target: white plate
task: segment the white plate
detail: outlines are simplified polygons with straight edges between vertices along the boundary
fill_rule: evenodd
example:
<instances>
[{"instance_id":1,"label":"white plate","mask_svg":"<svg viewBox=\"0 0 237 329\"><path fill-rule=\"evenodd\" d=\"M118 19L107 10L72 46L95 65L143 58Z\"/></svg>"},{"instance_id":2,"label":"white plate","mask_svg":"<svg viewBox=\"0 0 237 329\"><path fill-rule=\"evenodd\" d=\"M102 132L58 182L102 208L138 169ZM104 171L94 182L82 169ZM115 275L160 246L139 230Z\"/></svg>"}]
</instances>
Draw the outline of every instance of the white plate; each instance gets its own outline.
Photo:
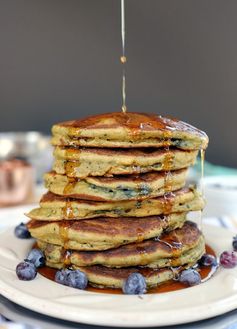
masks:
<instances>
[{"instance_id":1,"label":"white plate","mask_svg":"<svg viewBox=\"0 0 237 329\"><path fill-rule=\"evenodd\" d=\"M82 291L60 285L39 275L32 281L26 282L18 280L15 273L15 266L24 259L32 244L32 240L20 240L14 237L12 228L0 234L0 293L10 300L25 307L43 314L71 321L99 325L135 327L162 326L185 323L209 318L237 308L237 269L219 269L211 279L201 285L178 291L159 294L148 294L141 297L137 296L115 295ZM233 232L220 228L205 226L204 230L206 237L207 243L211 245L218 255L224 250L231 249Z\"/></svg>"}]
</instances>

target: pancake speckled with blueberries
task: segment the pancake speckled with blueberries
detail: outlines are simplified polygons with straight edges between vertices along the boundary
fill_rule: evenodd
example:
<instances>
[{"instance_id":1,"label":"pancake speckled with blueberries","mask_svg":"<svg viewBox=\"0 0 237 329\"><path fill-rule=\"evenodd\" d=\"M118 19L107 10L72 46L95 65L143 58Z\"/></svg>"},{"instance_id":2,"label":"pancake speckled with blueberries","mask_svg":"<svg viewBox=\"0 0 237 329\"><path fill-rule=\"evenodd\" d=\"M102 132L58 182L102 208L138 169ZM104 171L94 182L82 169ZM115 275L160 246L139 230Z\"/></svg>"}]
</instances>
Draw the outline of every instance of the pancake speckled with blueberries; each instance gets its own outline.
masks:
<instances>
[{"instance_id":1,"label":"pancake speckled with blueberries","mask_svg":"<svg viewBox=\"0 0 237 329\"><path fill-rule=\"evenodd\" d=\"M98 265L93 266L83 267L73 266L73 269L79 269L87 275L90 285L101 289L106 288L122 288L125 281L131 273L138 273L142 274L146 282L147 288L155 287L158 285L177 278L178 274L186 267L169 268L154 269L145 267L139 267L117 268L111 268Z\"/></svg>"},{"instance_id":2,"label":"pancake speckled with blueberries","mask_svg":"<svg viewBox=\"0 0 237 329\"><path fill-rule=\"evenodd\" d=\"M83 250L104 250L135 242L140 242L144 240L159 236L166 230L171 230L180 227L184 224L186 217L186 212L182 213L175 213L163 216L158 216L142 217L138 218L134 217L108 218L109 217L95 219L91 219L76 221L38 221L32 220L27 225L32 237L45 242L62 246L66 249Z\"/></svg>"},{"instance_id":3,"label":"pancake speckled with blueberries","mask_svg":"<svg viewBox=\"0 0 237 329\"><path fill-rule=\"evenodd\" d=\"M102 147L123 148L146 147L161 147L174 146L178 148L187 150L202 149L206 149L208 142L208 138L206 134L200 130L182 121L176 119L163 117L155 114L137 113L127 113L115 112L113 113L103 114L92 116L79 120L75 120L59 123L52 127L52 131L53 137L52 141L53 145L71 146Z\"/></svg>"},{"instance_id":4,"label":"pancake speckled with blueberries","mask_svg":"<svg viewBox=\"0 0 237 329\"><path fill-rule=\"evenodd\" d=\"M79 148L56 147L54 153L56 159L52 168L59 174L67 174L67 176L72 177L84 178L90 176L105 176L120 175L144 173L153 171L174 170L186 168L194 164L197 156L198 150L187 151L176 149L154 149L149 148L139 149L117 149Z\"/></svg>"},{"instance_id":5,"label":"pancake speckled with blueberries","mask_svg":"<svg viewBox=\"0 0 237 329\"><path fill-rule=\"evenodd\" d=\"M169 175L164 172L154 172L137 175L118 176L110 177L88 177L84 179L79 179L67 177L66 175L61 175L51 172L45 174L45 186L53 193L60 195L89 200L106 201L139 200L160 196L164 194L167 190L167 186L169 187L169 191L174 191L183 187L184 187L187 174L187 169L181 169L169 173Z\"/></svg>"},{"instance_id":6,"label":"pancake speckled with blueberries","mask_svg":"<svg viewBox=\"0 0 237 329\"><path fill-rule=\"evenodd\" d=\"M194 264L205 252L205 242L203 236L195 224L191 222L186 222L182 228L178 228L162 235L159 239L152 239L141 242L121 246L117 248L104 251L80 251L66 250L62 247L56 245L48 244L39 240L38 242L38 246L45 254L47 263L52 267L63 268L65 263L68 265L83 266L103 265L103 266L119 268L121 267L138 266L145 266L154 268L173 267L189 264Z\"/></svg>"},{"instance_id":7,"label":"pancake speckled with blueberries","mask_svg":"<svg viewBox=\"0 0 237 329\"><path fill-rule=\"evenodd\" d=\"M41 199L40 204L40 208L32 209L27 215L29 218L37 220L44 220L48 221L53 220L65 220L78 219L93 218L102 216L109 217L138 217L151 216L178 212L195 211L202 210L204 206L204 199L195 188L184 188L171 193L167 193L163 196L155 198L138 201L134 200L130 201L118 201L112 202L90 201L69 198L56 195L50 192L46 193Z\"/></svg>"}]
</instances>

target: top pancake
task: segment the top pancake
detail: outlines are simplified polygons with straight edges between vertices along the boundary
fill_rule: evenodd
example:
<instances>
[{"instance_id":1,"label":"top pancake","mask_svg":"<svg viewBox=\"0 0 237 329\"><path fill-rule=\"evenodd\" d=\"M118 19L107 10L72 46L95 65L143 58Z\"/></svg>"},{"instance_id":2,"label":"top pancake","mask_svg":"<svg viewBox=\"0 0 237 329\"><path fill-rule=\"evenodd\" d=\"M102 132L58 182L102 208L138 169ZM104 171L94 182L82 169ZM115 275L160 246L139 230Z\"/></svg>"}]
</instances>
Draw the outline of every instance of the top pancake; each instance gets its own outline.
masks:
<instances>
[{"instance_id":1,"label":"top pancake","mask_svg":"<svg viewBox=\"0 0 237 329\"><path fill-rule=\"evenodd\" d=\"M208 142L208 138L205 133L189 124L172 118L166 118L155 114L139 113L129 113L116 112L92 116L84 119L64 122L56 124L52 128L52 132L53 136L52 141L52 145L73 146L100 147L128 148L139 147L161 147L174 146L185 150L206 149Z\"/></svg>"}]
</instances>

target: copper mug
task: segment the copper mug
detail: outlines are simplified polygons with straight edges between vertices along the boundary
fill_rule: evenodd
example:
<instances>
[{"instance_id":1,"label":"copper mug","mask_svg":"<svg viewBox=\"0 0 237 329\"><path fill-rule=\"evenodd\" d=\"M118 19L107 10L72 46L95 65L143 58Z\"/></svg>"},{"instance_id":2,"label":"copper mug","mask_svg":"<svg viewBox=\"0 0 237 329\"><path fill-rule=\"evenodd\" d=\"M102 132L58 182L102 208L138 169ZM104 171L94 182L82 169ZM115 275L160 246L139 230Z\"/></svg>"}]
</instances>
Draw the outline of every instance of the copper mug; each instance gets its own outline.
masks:
<instances>
[{"instance_id":1,"label":"copper mug","mask_svg":"<svg viewBox=\"0 0 237 329\"><path fill-rule=\"evenodd\" d=\"M34 178L34 168L24 160L12 159L0 161L0 206L9 206L19 204L24 202L24 203L31 200L33 194Z\"/></svg>"}]
</instances>

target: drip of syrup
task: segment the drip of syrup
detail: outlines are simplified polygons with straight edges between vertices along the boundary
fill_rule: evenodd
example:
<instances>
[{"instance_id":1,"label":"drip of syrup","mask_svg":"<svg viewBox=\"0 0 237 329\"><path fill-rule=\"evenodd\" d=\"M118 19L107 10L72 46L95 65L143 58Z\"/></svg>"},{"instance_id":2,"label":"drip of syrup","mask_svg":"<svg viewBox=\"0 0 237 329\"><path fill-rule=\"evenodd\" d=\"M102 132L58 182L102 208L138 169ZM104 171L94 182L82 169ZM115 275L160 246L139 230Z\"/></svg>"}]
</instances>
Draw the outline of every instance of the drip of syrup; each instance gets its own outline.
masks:
<instances>
[{"instance_id":1,"label":"drip of syrup","mask_svg":"<svg viewBox=\"0 0 237 329\"><path fill-rule=\"evenodd\" d=\"M61 226L60 224L59 230L59 234L61 239L63 243L65 248L66 248L67 243L69 239L68 232L68 228L69 230L68 222L67 224L65 220L64 224L63 222Z\"/></svg>"},{"instance_id":2,"label":"drip of syrup","mask_svg":"<svg viewBox=\"0 0 237 329\"><path fill-rule=\"evenodd\" d=\"M144 230L142 228L138 228L137 231L137 243L142 242L144 239Z\"/></svg>"},{"instance_id":3,"label":"drip of syrup","mask_svg":"<svg viewBox=\"0 0 237 329\"><path fill-rule=\"evenodd\" d=\"M74 214L73 209L71 205L71 202L70 201L66 201L66 203L64 207L62 209L64 218L67 219L74 219Z\"/></svg>"},{"instance_id":4,"label":"drip of syrup","mask_svg":"<svg viewBox=\"0 0 237 329\"><path fill-rule=\"evenodd\" d=\"M73 191L76 184L76 180L74 178L68 177L68 179L67 177L68 181L65 187L64 186L64 191L62 192L66 195L74 194L73 193Z\"/></svg>"},{"instance_id":5,"label":"drip of syrup","mask_svg":"<svg viewBox=\"0 0 237 329\"><path fill-rule=\"evenodd\" d=\"M205 150L203 149L200 150L201 164L201 169L200 186L200 191L203 198L204 196L204 186L203 182L204 176L204 170L205 154ZM203 226L203 212L201 209L200 214L198 224L199 229L202 230Z\"/></svg>"},{"instance_id":6,"label":"drip of syrup","mask_svg":"<svg viewBox=\"0 0 237 329\"><path fill-rule=\"evenodd\" d=\"M122 46L122 55L120 58L120 62L121 62L123 66L122 75L122 112L125 113L127 112L126 99L126 78L125 65L127 61L127 59L125 55L125 15L124 0L121 0L121 28Z\"/></svg>"},{"instance_id":7,"label":"drip of syrup","mask_svg":"<svg viewBox=\"0 0 237 329\"><path fill-rule=\"evenodd\" d=\"M173 160L173 156L172 152L170 152L171 139L171 135L170 131L166 130L168 131L164 131L164 140L165 144L164 149L165 149L167 153L166 153L163 165L164 175L164 206L166 212L166 214L171 206L172 206L169 199L165 197L168 194L172 192L173 178L172 172L169 170L172 168Z\"/></svg>"},{"instance_id":8,"label":"drip of syrup","mask_svg":"<svg viewBox=\"0 0 237 329\"><path fill-rule=\"evenodd\" d=\"M200 153L201 159L201 174L200 185L200 189L203 197L204 193L204 186L203 182L204 176L204 170L205 154L205 150L201 149Z\"/></svg>"},{"instance_id":9,"label":"drip of syrup","mask_svg":"<svg viewBox=\"0 0 237 329\"><path fill-rule=\"evenodd\" d=\"M175 195L173 192L167 192L167 190L164 194L163 198L164 198L162 202L162 209L164 214L168 214L171 213L173 205L174 205Z\"/></svg>"},{"instance_id":10,"label":"drip of syrup","mask_svg":"<svg viewBox=\"0 0 237 329\"><path fill-rule=\"evenodd\" d=\"M69 161L65 161L64 164L64 171L67 176L72 178L74 177L78 177L76 176L77 172L77 168L78 166L77 162Z\"/></svg>"},{"instance_id":11,"label":"drip of syrup","mask_svg":"<svg viewBox=\"0 0 237 329\"><path fill-rule=\"evenodd\" d=\"M65 268L71 265L71 258L70 260L71 255L71 251L67 250L65 253L64 258L64 266Z\"/></svg>"}]
</instances>

